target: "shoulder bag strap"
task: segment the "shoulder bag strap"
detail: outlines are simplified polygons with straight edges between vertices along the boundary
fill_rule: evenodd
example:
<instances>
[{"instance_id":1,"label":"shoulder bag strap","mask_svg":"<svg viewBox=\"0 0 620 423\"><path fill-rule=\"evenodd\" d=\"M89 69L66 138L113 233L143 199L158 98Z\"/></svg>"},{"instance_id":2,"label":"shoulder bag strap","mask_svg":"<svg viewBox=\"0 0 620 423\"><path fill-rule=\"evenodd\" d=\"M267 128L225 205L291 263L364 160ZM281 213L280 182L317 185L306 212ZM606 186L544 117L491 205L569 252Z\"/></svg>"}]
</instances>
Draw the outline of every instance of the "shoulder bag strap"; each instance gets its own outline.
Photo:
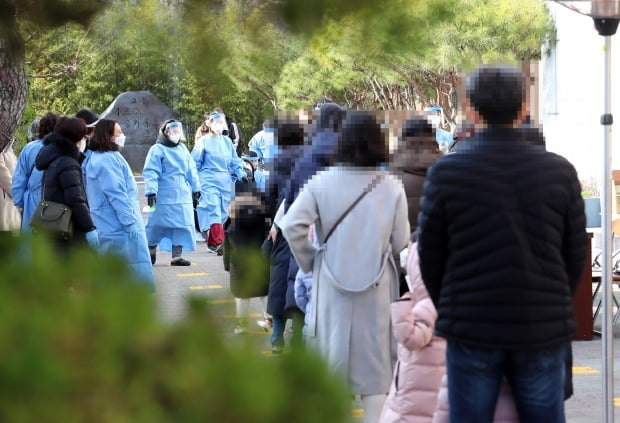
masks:
<instances>
[{"instance_id":1,"label":"shoulder bag strap","mask_svg":"<svg viewBox=\"0 0 620 423\"><path fill-rule=\"evenodd\" d=\"M360 201L379 184L384 175L381 173L376 176L371 182L364 190L361 194L348 208L340 217L332 227L325 237L323 244L327 243L328 240L336 228Z\"/></svg>"}]
</instances>

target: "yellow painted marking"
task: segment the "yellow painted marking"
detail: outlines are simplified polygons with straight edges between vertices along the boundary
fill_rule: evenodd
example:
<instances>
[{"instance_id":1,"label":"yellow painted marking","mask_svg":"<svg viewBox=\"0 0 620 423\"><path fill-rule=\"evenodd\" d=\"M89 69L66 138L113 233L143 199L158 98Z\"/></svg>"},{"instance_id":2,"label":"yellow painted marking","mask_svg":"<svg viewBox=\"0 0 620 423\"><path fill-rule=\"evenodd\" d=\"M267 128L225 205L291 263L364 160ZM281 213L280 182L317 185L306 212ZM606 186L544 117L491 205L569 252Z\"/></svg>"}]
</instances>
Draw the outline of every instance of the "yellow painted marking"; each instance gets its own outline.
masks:
<instances>
[{"instance_id":1,"label":"yellow painted marking","mask_svg":"<svg viewBox=\"0 0 620 423\"><path fill-rule=\"evenodd\" d=\"M190 286L189 289L192 290L203 290L207 289L207 287L203 285L200 285L196 286Z\"/></svg>"},{"instance_id":2,"label":"yellow painted marking","mask_svg":"<svg viewBox=\"0 0 620 423\"><path fill-rule=\"evenodd\" d=\"M352 412L352 418L356 419L360 419L364 418L364 410L360 408L356 409L353 409Z\"/></svg>"},{"instance_id":3,"label":"yellow painted marking","mask_svg":"<svg viewBox=\"0 0 620 423\"><path fill-rule=\"evenodd\" d=\"M264 351L260 352L266 357L272 357L274 356L271 351L267 350L269 351Z\"/></svg>"},{"instance_id":4,"label":"yellow painted marking","mask_svg":"<svg viewBox=\"0 0 620 423\"><path fill-rule=\"evenodd\" d=\"M572 368L573 374L598 374L601 372L593 368L585 366L583 367L575 366Z\"/></svg>"},{"instance_id":5,"label":"yellow painted marking","mask_svg":"<svg viewBox=\"0 0 620 423\"><path fill-rule=\"evenodd\" d=\"M231 304L235 302L234 299L215 299L217 300L213 300L207 301L211 304L217 305L218 304Z\"/></svg>"},{"instance_id":6,"label":"yellow painted marking","mask_svg":"<svg viewBox=\"0 0 620 423\"><path fill-rule=\"evenodd\" d=\"M205 276L208 274L203 272L199 272L197 273L185 273L177 274L178 277L192 277Z\"/></svg>"},{"instance_id":7,"label":"yellow painted marking","mask_svg":"<svg viewBox=\"0 0 620 423\"><path fill-rule=\"evenodd\" d=\"M213 284L211 285L207 285L207 288L210 289L223 289L223 286L218 284Z\"/></svg>"},{"instance_id":8,"label":"yellow painted marking","mask_svg":"<svg viewBox=\"0 0 620 423\"><path fill-rule=\"evenodd\" d=\"M247 334L252 335L269 335L272 333L262 330L257 330L255 331L248 331Z\"/></svg>"},{"instance_id":9,"label":"yellow painted marking","mask_svg":"<svg viewBox=\"0 0 620 423\"><path fill-rule=\"evenodd\" d=\"M615 397L614 400L614 404L615 406L619 406L620 408L620 397Z\"/></svg>"}]
</instances>

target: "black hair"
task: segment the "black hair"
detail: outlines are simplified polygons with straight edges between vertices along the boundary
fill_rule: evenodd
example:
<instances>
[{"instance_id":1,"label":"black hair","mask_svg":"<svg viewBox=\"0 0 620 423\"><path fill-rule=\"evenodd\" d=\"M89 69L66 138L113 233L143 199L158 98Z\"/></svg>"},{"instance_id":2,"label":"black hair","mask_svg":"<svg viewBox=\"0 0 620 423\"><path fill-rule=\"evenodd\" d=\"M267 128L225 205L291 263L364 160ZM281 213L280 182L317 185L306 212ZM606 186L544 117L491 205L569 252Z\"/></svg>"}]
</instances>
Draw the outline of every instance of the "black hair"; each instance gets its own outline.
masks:
<instances>
[{"instance_id":1,"label":"black hair","mask_svg":"<svg viewBox=\"0 0 620 423\"><path fill-rule=\"evenodd\" d=\"M90 150L103 152L110 151L120 151L119 146L111 139L114 134L114 130L117 123L116 121L109 119L101 119L94 128L93 136L90 140L89 147Z\"/></svg>"},{"instance_id":2,"label":"black hair","mask_svg":"<svg viewBox=\"0 0 620 423\"><path fill-rule=\"evenodd\" d=\"M375 167L388 161L389 152L386 140L380 126L372 112L360 111L348 112L347 116L343 123L341 133L341 139L337 149L337 162L348 164L358 167Z\"/></svg>"},{"instance_id":3,"label":"black hair","mask_svg":"<svg viewBox=\"0 0 620 423\"><path fill-rule=\"evenodd\" d=\"M88 109L81 109L76 113L75 117L84 120L87 125L90 125L98 120L98 116L95 113Z\"/></svg>"},{"instance_id":4,"label":"black hair","mask_svg":"<svg viewBox=\"0 0 620 423\"><path fill-rule=\"evenodd\" d=\"M402 137L407 138L429 136L435 136L435 130L431 124L428 119L424 118L417 117L405 121L402 128Z\"/></svg>"},{"instance_id":5,"label":"black hair","mask_svg":"<svg viewBox=\"0 0 620 423\"><path fill-rule=\"evenodd\" d=\"M525 85L522 72L517 68L504 65L485 65L472 72L466 80L466 93L472 106L486 123L490 125L506 125L512 123L517 117L522 108L525 97Z\"/></svg>"},{"instance_id":6,"label":"black hair","mask_svg":"<svg viewBox=\"0 0 620 423\"><path fill-rule=\"evenodd\" d=\"M278 123L276 128L275 137L277 145L285 147L292 146L296 146L303 145L304 141L304 130L303 126L298 123L292 122L286 122Z\"/></svg>"},{"instance_id":7,"label":"black hair","mask_svg":"<svg viewBox=\"0 0 620 423\"><path fill-rule=\"evenodd\" d=\"M86 126L83 120L79 118L71 118L73 117L61 116L58 120L54 128L54 132L67 138L72 142L76 143L86 136L87 130Z\"/></svg>"}]
</instances>

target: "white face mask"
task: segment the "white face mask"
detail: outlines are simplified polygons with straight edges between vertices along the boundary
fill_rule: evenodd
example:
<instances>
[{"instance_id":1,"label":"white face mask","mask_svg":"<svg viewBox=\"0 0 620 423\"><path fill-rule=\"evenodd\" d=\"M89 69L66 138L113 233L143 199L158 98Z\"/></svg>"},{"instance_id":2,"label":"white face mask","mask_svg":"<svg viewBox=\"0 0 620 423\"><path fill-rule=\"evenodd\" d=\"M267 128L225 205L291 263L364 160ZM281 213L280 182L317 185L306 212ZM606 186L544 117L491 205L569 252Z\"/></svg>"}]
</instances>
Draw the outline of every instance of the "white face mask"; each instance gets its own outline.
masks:
<instances>
[{"instance_id":1,"label":"white face mask","mask_svg":"<svg viewBox=\"0 0 620 423\"><path fill-rule=\"evenodd\" d=\"M77 143L77 146L80 152L82 153L85 151L86 145L86 140L87 139L83 138Z\"/></svg>"},{"instance_id":2,"label":"white face mask","mask_svg":"<svg viewBox=\"0 0 620 423\"><path fill-rule=\"evenodd\" d=\"M226 128L224 124L220 122L217 122L212 125L212 127L213 131L218 134L218 135L223 133L223 132Z\"/></svg>"},{"instance_id":3,"label":"white face mask","mask_svg":"<svg viewBox=\"0 0 620 423\"><path fill-rule=\"evenodd\" d=\"M126 137L125 135L121 133L121 135L120 135L114 139L114 141L120 148L124 147L126 139Z\"/></svg>"},{"instance_id":4,"label":"white face mask","mask_svg":"<svg viewBox=\"0 0 620 423\"><path fill-rule=\"evenodd\" d=\"M428 117L431 123L435 128L439 128L439 127L441 123L441 116L439 115L432 115Z\"/></svg>"},{"instance_id":5,"label":"white face mask","mask_svg":"<svg viewBox=\"0 0 620 423\"><path fill-rule=\"evenodd\" d=\"M176 144L180 141L181 135L182 134L178 133L174 132L176 133L171 133L168 137L170 141Z\"/></svg>"}]
</instances>

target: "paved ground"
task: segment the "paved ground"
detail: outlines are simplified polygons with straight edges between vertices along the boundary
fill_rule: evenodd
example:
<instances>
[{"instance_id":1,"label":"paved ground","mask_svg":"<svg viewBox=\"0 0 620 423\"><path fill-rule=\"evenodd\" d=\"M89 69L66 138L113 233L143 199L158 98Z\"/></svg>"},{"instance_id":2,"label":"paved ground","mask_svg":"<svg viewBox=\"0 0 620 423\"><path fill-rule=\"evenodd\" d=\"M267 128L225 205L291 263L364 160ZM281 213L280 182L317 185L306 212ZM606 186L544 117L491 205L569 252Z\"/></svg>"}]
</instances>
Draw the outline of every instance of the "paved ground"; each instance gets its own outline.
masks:
<instances>
[{"instance_id":1,"label":"paved ground","mask_svg":"<svg viewBox=\"0 0 620 423\"><path fill-rule=\"evenodd\" d=\"M198 242L197 250L183 255L193 263L190 267L170 267L170 253L158 252L157 261L154 267L157 290L157 295L160 314L165 321L172 322L183 318L186 311L185 298L189 295L207 296L215 314L221 321L221 327L224 332L230 334L231 342L236 335L232 335L235 324L235 304L228 285L228 273L224 271L222 258L208 253L204 242ZM593 341L573 341L574 367L574 396L566 402L567 420L572 423L590 423L602 421L602 346L601 339L596 337ZM255 320L261 317L262 313L260 301L252 300L251 309L250 331L246 336L256 337L259 352L267 356L271 355L268 334L254 324ZM614 370L614 380L616 397L620 397L620 361ZM615 327L616 339L614 343L614 357L620 356L620 323ZM620 420L620 398L616 398L615 416ZM600 330L600 319L594 326Z\"/></svg>"},{"instance_id":2,"label":"paved ground","mask_svg":"<svg viewBox=\"0 0 620 423\"><path fill-rule=\"evenodd\" d=\"M170 322L183 318L185 311L184 298L188 295L196 295L208 297L215 313L221 320L222 330L233 338L233 331L235 324L235 304L228 285L228 273L223 270L222 258L208 253L204 242L198 244L198 251L183 255L193 263L191 267L170 267L170 253L158 253L157 262L154 268L157 287L157 296L162 318ZM602 401L600 397L602 390L602 344L599 337L591 341L573 341L574 365L574 381L575 395L565 403L568 422L583 423L602 422ZM262 316L260 301L252 300L250 330L248 336L257 337L260 353L270 356L270 347L268 334L255 325L254 321ZM620 397L620 363L614 368L616 397ZM614 341L615 357L620 354L620 338ZM617 398L616 415L620 419L620 399ZM617 326L616 337L620 334ZM600 321L596 326L600 329Z\"/></svg>"}]
</instances>

